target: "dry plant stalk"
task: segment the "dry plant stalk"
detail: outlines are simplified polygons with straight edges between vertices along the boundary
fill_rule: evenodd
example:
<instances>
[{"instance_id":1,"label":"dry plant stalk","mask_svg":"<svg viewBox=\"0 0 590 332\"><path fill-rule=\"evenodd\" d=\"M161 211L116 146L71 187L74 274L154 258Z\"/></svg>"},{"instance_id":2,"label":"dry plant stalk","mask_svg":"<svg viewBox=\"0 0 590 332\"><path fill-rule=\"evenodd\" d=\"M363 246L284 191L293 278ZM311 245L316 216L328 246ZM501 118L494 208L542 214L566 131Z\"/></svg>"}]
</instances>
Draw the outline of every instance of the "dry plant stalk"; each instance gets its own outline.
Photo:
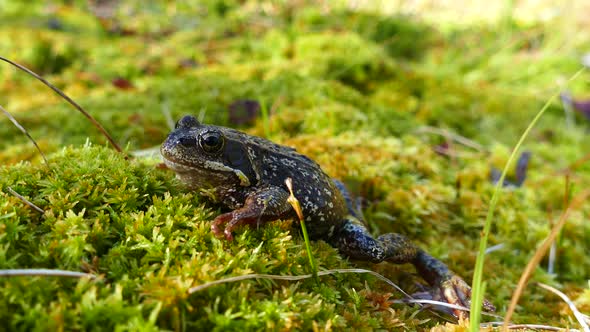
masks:
<instances>
[{"instance_id":1,"label":"dry plant stalk","mask_svg":"<svg viewBox=\"0 0 590 332\"><path fill-rule=\"evenodd\" d=\"M15 62L1 56L0 55L0 60L4 61L25 72L40 81L59 95L65 100L73 106L87 118L105 137L118 152L123 152L122 148L119 146L106 130L97 120L72 99L68 96L65 93L42 77L31 70Z\"/></svg>"},{"instance_id":2,"label":"dry plant stalk","mask_svg":"<svg viewBox=\"0 0 590 332\"><path fill-rule=\"evenodd\" d=\"M37 143L23 126L6 110L1 106L0 107L0 111L2 111L9 119L22 133L26 135L28 139L32 142L38 151L41 155L46 165L49 167L49 164L47 159L45 155Z\"/></svg>"},{"instance_id":3,"label":"dry plant stalk","mask_svg":"<svg viewBox=\"0 0 590 332\"><path fill-rule=\"evenodd\" d=\"M10 187L7 187L7 190L13 195L38 212L42 214L46 213L44 211L44 210L39 207L15 191Z\"/></svg>"},{"instance_id":4,"label":"dry plant stalk","mask_svg":"<svg viewBox=\"0 0 590 332\"><path fill-rule=\"evenodd\" d=\"M310 265L311 270L315 280L319 283L317 267L314 259L312 254L310 242L307 231L301 207L299 201L295 197L293 191L291 178L286 178L285 183L290 193L288 201L292 206L296 212L299 219L303 234Z\"/></svg>"},{"instance_id":5,"label":"dry plant stalk","mask_svg":"<svg viewBox=\"0 0 590 332\"><path fill-rule=\"evenodd\" d=\"M580 207L584 203L586 202L586 198L590 195L590 190L586 190L574 197L574 198L553 228L548 236L539 247L527 265L522 274L515 291L514 292L504 319L503 325L501 329L504 332L508 331L509 322L514 312L519 299L523 292L525 287L533 272L547 252L549 248L554 241L567 220L572 211Z\"/></svg>"}]
</instances>

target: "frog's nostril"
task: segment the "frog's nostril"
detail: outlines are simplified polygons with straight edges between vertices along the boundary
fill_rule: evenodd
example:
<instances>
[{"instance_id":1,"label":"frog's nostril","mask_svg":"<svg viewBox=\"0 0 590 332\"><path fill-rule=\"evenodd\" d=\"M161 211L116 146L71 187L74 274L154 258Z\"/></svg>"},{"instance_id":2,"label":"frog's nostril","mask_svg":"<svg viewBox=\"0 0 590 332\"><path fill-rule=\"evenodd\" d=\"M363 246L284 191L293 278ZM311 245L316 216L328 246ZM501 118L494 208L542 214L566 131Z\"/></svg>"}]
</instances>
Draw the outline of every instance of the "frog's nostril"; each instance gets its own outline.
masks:
<instances>
[{"instance_id":1,"label":"frog's nostril","mask_svg":"<svg viewBox=\"0 0 590 332\"><path fill-rule=\"evenodd\" d=\"M193 136L184 136L179 138L179 143L184 146L187 147L195 146L196 144L196 138Z\"/></svg>"}]
</instances>

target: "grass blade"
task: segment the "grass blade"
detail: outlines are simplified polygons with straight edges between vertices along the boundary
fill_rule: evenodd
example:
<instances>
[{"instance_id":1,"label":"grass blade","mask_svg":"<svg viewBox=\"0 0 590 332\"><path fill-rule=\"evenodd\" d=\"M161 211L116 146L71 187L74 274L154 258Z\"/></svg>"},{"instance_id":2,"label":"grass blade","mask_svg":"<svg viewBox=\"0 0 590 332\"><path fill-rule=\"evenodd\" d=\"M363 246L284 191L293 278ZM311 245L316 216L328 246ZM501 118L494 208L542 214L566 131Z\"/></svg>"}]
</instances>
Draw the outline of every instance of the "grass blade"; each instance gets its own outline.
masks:
<instances>
[{"instance_id":1,"label":"grass blade","mask_svg":"<svg viewBox=\"0 0 590 332\"><path fill-rule=\"evenodd\" d=\"M520 148L534 126L556 98L560 95L556 92L545 104L532 120L516 144L503 169L499 180L496 184L490 203L486 217L484 227L481 238L474 273L472 284L472 298L474 299L471 304L470 325L470 331L478 331L481 317L481 309L484 297L482 284L483 274L484 256L491 227L491 223L499 197L501 189L509 167L516 156ZM575 73L567 82L575 79L586 69L582 68Z\"/></svg>"}]
</instances>

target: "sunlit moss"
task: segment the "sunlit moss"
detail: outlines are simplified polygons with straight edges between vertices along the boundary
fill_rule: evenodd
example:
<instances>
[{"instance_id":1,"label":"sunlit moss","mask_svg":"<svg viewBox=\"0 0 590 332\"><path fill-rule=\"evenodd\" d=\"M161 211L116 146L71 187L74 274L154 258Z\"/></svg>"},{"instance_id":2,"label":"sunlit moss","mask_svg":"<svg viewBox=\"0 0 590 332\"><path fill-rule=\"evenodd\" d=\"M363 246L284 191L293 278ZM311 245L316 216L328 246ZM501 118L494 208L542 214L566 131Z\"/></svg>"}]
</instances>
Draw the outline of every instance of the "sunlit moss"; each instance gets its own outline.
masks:
<instances>
[{"instance_id":1,"label":"sunlit moss","mask_svg":"<svg viewBox=\"0 0 590 332\"><path fill-rule=\"evenodd\" d=\"M362 201L363 212L373 233L401 232L444 261L463 278L470 280L482 223L492 191L491 169L504 166L514 142L536 112L555 90L554 82L575 72L584 35L563 43L552 32L560 24L448 27L442 32L411 17L323 7L304 2L292 4L222 1L205 1L189 4L123 1L106 20L96 18L87 4L74 1L48 8L42 1L32 1L26 8L14 1L3 6L1 33L12 37L0 40L3 55L39 71L85 106L128 151L158 146L181 114L194 114L207 123L232 126L228 106L240 99L256 100L269 113L257 115L254 124L238 128L293 147L317 161L330 175L342 179ZM0 268L44 268L82 270L100 275L99 281L39 277L0 279L0 318L9 329L40 330L79 329L198 330L426 329L442 321L407 305L390 305L386 299L402 297L375 278L351 274L323 277L319 285L312 280L296 282L255 280L219 285L189 296L189 287L231 276L253 273L289 275L310 273L300 234L291 222L277 221L256 229L241 228L232 243L211 236L210 221L221 211L149 161L128 159L106 147L106 141L90 123L38 82L1 64L0 104L12 112L50 157L50 166L43 165L35 149L6 118L0 123L0 187ZM487 296L502 312L522 270L571 197L588 187L590 165L586 161L566 177L562 170L587 154L587 122L581 118L568 126L558 103L550 108L524 146L533 154L523 187L502 190L489 244L499 246L487 256L484 276L488 285ZM557 241L555 274L547 273L547 259L536 271L532 280L563 286L582 308L587 308L590 226L587 221L590 207L585 205L571 215ZM556 297L532 286L524 294L515 321L570 326L569 313ZM356 266L320 240L312 246L320 270ZM367 266L414 290L418 290L411 266ZM45 211L40 215L6 190L9 186ZM574 93L587 91L587 78L571 83ZM453 330L455 325L437 328Z\"/></svg>"}]
</instances>

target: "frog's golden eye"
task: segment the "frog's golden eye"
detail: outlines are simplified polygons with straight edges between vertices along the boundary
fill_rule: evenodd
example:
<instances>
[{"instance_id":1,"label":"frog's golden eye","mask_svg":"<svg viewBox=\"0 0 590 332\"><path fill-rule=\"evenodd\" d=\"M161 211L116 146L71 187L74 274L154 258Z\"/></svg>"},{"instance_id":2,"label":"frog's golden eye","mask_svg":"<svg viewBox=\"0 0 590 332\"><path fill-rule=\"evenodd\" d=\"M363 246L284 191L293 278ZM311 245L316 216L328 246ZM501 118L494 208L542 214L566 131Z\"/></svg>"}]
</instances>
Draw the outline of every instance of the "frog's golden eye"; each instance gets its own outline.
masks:
<instances>
[{"instance_id":1,"label":"frog's golden eye","mask_svg":"<svg viewBox=\"0 0 590 332\"><path fill-rule=\"evenodd\" d=\"M204 151L208 153L217 153L223 148L224 144L224 137L218 132L206 132L199 136L199 144Z\"/></svg>"}]
</instances>

